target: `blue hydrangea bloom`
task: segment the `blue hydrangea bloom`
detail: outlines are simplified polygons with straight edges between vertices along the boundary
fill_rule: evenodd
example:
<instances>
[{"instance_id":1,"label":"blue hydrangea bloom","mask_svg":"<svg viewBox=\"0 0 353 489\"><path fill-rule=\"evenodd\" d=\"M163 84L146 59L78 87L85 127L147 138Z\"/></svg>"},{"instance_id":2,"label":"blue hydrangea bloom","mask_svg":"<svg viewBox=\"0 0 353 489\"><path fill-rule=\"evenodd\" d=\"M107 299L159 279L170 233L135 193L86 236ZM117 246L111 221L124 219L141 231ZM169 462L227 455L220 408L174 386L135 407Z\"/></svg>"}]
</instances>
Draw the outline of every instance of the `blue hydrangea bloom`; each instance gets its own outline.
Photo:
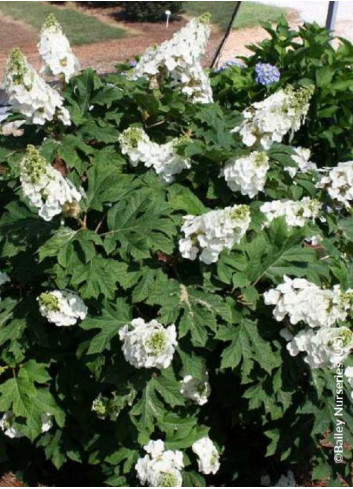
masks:
<instances>
[{"instance_id":1,"label":"blue hydrangea bloom","mask_svg":"<svg viewBox=\"0 0 353 489\"><path fill-rule=\"evenodd\" d=\"M129 64L132 68L136 66L137 65L137 61L135 60L131 60L130 59Z\"/></svg>"},{"instance_id":2,"label":"blue hydrangea bloom","mask_svg":"<svg viewBox=\"0 0 353 489\"><path fill-rule=\"evenodd\" d=\"M258 62L255 67L255 71L257 75L256 78L256 82L261 84L265 86L278 82L280 78L280 72L277 67L272 65L268 63L264 63Z\"/></svg>"},{"instance_id":3,"label":"blue hydrangea bloom","mask_svg":"<svg viewBox=\"0 0 353 489\"><path fill-rule=\"evenodd\" d=\"M225 70L230 67L237 66L244 68L244 64L240 61L234 60L228 60L222 65L214 70L215 73L219 73Z\"/></svg>"}]
</instances>

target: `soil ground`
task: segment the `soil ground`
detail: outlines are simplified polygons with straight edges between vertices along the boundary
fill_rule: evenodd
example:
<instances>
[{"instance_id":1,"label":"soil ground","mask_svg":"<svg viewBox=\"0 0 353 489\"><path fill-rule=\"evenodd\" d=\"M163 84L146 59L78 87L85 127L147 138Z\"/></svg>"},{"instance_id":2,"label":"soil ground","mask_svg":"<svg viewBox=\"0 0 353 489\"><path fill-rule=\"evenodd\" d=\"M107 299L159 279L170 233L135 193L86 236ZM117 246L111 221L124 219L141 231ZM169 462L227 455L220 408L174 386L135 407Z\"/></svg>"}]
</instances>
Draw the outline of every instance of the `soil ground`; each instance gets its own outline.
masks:
<instances>
[{"instance_id":1,"label":"soil ground","mask_svg":"<svg viewBox=\"0 0 353 489\"><path fill-rule=\"evenodd\" d=\"M135 55L143 52L147 47L156 43L158 44L169 38L186 23L185 19L171 23L167 30L164 23L142 23L118 22L114 16L116 9L85 9L85 13L96 16L103 22L120 27L130 34L125 38L74 47L73 50L80 61L82 69L92 65L100 73L112 72L116 63L130 59ZM0 41L0 71L5 66L6 60L11 49L17 46L26 54L29 60L36 68L41 67L36 45L38 41L38 33L25 23L11 19L10 17L2 16L1 20ZM265 38L266 32L260 27L236 30L231 33L225 46L221 57L220 62L241 55L245 55L249 53L245 46L250 42L257 42ZM223 31L213 27L207 53L204 59L205 66L209 65L223 35Z\"/></svg>"}]
</instances>

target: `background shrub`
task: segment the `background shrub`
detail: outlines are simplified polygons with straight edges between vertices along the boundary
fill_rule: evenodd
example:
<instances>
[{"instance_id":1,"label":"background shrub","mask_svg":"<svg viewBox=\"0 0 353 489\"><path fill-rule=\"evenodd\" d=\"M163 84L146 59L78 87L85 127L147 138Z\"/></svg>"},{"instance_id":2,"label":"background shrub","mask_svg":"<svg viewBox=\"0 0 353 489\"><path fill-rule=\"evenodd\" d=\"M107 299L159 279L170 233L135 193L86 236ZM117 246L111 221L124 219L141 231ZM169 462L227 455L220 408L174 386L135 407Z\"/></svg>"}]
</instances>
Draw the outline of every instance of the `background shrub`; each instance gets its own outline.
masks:
<instances>
[{"instance_id":1,"label":"background shrub","mask_svg":"<svg viewBox=\"0 0 353 489\"><path fill-rule=\"evenodd\" d=\"M119 2L122 4L124 17L128 20L143 22L145 21L154 22L159 22L166 19L165 12L166 10L170 10L172 14L170 18L171 20L176 19L178 15L182 12L182 2L174 1L169 2L165 1L160 2L156 1L151 2L147 1L133 1L131 2Z\"/></svg>"},{"instance_id":2,"label":"background shrub","mask_svg":"<svg viewBox=\"0 0 353 489\"><path fill-rule=\"evenodd\" d=\"M352 65L353 61L352 43L342 38L338 49L333 47L331 34L325 29L316 24L306 24L295 31L290 28L286 20L282 19L275 28L270 24L263 25L271 37L256 45L248 46L255 54L245 59L245 69L236 67L216 75L213 81L213 88L221 104L228 108L243 110L251 103L289 83L295 86L305 83L314 83L316 88L307 123L294 137L293 144L310 148L315 152L316 162L321 166L333 166L339 161L352 159L352 139L350 134L353 121L353 99L352 95L353 77ZM266 88L254 82L255 75L254 67L260 61L274 65L282 72L279 83Z\"/></svg>"}]
</instances>

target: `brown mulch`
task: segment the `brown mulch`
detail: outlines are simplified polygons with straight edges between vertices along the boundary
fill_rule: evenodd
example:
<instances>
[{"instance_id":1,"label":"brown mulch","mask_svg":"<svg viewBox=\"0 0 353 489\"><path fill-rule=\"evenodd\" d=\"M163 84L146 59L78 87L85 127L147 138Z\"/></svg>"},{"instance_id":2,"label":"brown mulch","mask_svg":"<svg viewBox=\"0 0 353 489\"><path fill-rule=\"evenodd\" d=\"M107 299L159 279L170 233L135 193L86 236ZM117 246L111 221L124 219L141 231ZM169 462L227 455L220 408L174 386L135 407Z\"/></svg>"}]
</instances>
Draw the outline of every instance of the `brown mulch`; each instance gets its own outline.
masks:
<instances>
[{"instance_id":1,"label":"brown mulch","mask_svg":"<svg viewBox=\"0 0 353 489\"><path fill-rule=\"evenodd\" d=\"M25 487L25 485L15 477L15 475L11 473L7 473L0 478L0 487Z\"/></svg>"}]
</instances>

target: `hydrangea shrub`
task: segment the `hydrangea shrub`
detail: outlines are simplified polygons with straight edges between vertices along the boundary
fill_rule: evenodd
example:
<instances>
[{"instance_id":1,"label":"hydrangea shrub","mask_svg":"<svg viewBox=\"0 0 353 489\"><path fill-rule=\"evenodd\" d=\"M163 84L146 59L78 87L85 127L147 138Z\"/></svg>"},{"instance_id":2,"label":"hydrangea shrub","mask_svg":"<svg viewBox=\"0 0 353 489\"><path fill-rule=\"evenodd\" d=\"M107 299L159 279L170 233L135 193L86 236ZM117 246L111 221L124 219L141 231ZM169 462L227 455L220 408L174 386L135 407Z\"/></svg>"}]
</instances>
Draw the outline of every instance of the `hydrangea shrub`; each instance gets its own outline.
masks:
<instances>
[{"instance_id":1,"label":"hydrangea shrub","mask_svg":"<svg viewBox=\"0 0 353 489\"><path fill-rule=\"evenodd\" d=\"M146 52L136 63L121 64L116 73L99 78L91 68L76 74L78 64L67 42L59 52L54 44L65 35L52 17L43 28L39 44L44 74L58 78L54 87L36 73L19 50L11 52L4 84L12 107L1 126L0 167L0 361L1 463L31 484L137 486L292 485L311 480L327 480L336 485L349 481L353 442L352 393L353 346L352 319L353 290L352 233L353 168L349 145L342 159L323 165L322 153L316 154L314 102L321 88L320 80L302 76L289 81L284 73L257 64L276 61L262 56L244 68L230 64L210 77L200 64L209 32L206 18L194 19L170 41ZM337 375L344 395L344 458L341 464L334 463L333 452ZM247 77L248 92L236 87ZM239 100L232 106L230 92Z\"/></svg>"}]
</instances>

